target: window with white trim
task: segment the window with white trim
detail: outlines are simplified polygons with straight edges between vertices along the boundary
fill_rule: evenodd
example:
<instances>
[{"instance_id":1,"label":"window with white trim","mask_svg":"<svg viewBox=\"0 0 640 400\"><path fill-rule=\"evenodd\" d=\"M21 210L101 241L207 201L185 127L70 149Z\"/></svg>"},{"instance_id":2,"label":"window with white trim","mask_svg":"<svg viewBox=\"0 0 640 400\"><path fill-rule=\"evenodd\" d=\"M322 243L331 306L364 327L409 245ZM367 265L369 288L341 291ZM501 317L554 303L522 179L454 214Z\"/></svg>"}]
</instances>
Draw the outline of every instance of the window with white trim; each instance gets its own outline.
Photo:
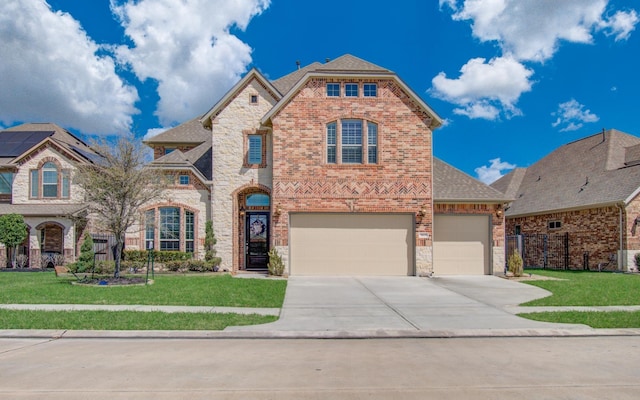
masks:
<instances>
[{"instance_id":1,"label":"window with white trim","mask_svg":"<svg viewBox=\"0 0 640 400\"><path fill-rule=\"evenodd\" d=\"M65 169L61 169L53 161L47 161L38 169L34 169L30 171L30 198L42 198L49 199L70 198L70 171Z\"/></svg>"},{"instance_id":2,"label":"window with white trim","mask_svg":"<svg viewBox=\"0 0 640 400\"><path fill-rule=\"evenodd\" d=\"M356 83L346 83L345 86L345 97L358 97L359 95L358 84Z\"/></svg>"},{"instance_id":3,"label":"window with white trim","mask_svg":"<svg viewBox=\"0 0 640 400\"><path fill-rule=\"evenodd\" d=\"M335 122L327 124L327 163L335 164L337 162L336 155L336 147L337 141L336 143L337 133L337 126Z\"/></svg>"},{"instance_id":4,"label":"window with white trim","mask_svg":"<svg viewBox=\"0 0 640 400\"><path fill-rule=\"evenodd\" d=\"M365 83L363 86L363 96L366 97L377 97L377 84L373 83Z\"/></svg>"},{"instance_id":5,"label":"window with white trim","mask_svg":"<svg viewBox=\"0 0 640 400\"><path fill-rule=\"evenodd\" d=\"M326 163L331 164L377 164L379 159L378 152L378 125L373 122L356 119L343 119L345 120L333 121L326 124Z\"/></svg>"},{"instance_id":6,"label":"window with white trim","mask_svg":"<svg viewBox=\"0 0 640 400\"><path fill-rule=\"evenodd\" d=\"M357 164L362 163L362 120L342 120L341 126L342 162L344 164Z\"/></svg>"},{"instance_id":7,"label":"window with white trim","mask_svg":"<svg viewBox=\"0 0 640 400\"><path fill-rule=\"evenodd\" d=\"M340 84L338 83L327 83L326 88L326 92L328 97L339 97L340 95Z\"/></svg>"},{"instance_id":8,"label":"window with white trim","mask_svg":"<svg viewBox=\"0 0 640 400\"><path fill-rule=\"evenodd\" d=\"M368 164L376 164L378 159L377 156L377 145L378 141L377 137L378 125L372 122L367 122L367 142L368 146L367 148Z\"/></svg>"}]
</instances>

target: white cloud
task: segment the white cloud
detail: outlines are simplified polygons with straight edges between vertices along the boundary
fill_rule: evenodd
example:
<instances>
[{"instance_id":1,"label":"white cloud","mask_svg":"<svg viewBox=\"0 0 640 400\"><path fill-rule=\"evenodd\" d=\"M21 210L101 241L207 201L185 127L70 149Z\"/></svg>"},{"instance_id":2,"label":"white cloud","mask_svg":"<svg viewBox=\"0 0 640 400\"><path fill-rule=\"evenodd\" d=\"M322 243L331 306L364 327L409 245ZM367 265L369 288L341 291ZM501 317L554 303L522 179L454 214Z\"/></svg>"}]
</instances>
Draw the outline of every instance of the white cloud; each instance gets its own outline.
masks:
<instances>
[{"instance_id":1,"label":"white cloud","mask_svg":"<svg viewBox=\"0 0 640 400\"><path fill-rule=\"evenodd\" d=\"M488 161L491 163L488 167L484 165L475 169L478 179L486 184L490 184L503 176L503 170L506 174L506 172L516 167L516 165L511 164L507 162L503 162L500 158L496 158Z\"/></svg>"},{"instance_id":2,"label":"white cloud","mask_svg":"<svg viewBox=\"0 0 640 400\"><path fill-rule=\"evenodd\" d=\"M3 0L0 4L0 43L0 121L8 125L19 121L34 122L53 122L91 134L108 134L128 132L132 122L132 115L139 112L134 105L138 98L137 89L125 83L116 73L114 59L105 55L96 55L100 48L86 33L75 19L67 13L53 12L43 0Z\"/></svg>"},{"instance_id":3,"label":"white cloud","mask_svg":"<svg viewBox=\"0 0 640 400\"><path fill-rule=\"evenodd\" d=\"M150 128L152 129L148 129L147 133L144 135L142 140L145 141L154 137L172 128Z\"/></svg>"},{"instance_id":4,"label":"white cloud","mask_svg":"<svg viewBox=\"0 0 640 400\"><path fill-rule=\"evenodd\" d=\"M599 119L598 115L592 114L590 110L584 108L585 106L573 99L563 103L560 103L556 112L552 113L553 116L557 116L556 122L551 123L553 127L563 126L560 130L561 132L572 131L579 129L583 126L584 123L590 123L597 122Z\"/></svg>"},{"instance_id":5,"label":"white cloud","mask_svg":"<svg viewBox=\"0 0 640 400\"><path fill-rule=\"evenodd\" d=\"M467 115L471 118L483 118L493 120L497 118L500 112L498 106L506 112L507 116L519 115L520 111L514 106L522 93L530 91L532 86L530 78L534 72L512 58L499 57L491 60L487 63L485 59L481 58L472 59L460 69L460 78L450 80L443 71L432 79L433 87L431 91L433 95L463 107L456 110L457 114Z\"/></svg>"},{"instance_id":6,"label":"white cloud","mask_svg":"<svg viewBox=\"0 0 640 400\"><path fill-rule=\"evenodd\" d=\"M235 1L219 0L157 0L121 1L111 0L112 11L119 17L127 35L133 43L133 47L120 46L116 50L119 60L130 66L140 80L151 78L157 80L160 99L156 113L162 125L166 126L192 118L195 114L204 112L234 84L246 70L247 65L251 62L251 48L229 32L233 26L244 30L252 18L269 7L270 0L239 0Z\"/></svg>"},{"instance_id":7,"label":"white cloud","mask_svg":"<svg viewBox=\"0 0 640 400\"><path fill-rule=\"evenodd\" d=\"M600 28L605 30L605 34L609 36L615 35L615 41L627 40L639 21L638 13L634 10L632 10L627 12L619 11L614 14L610 19L602 21L599 26Z\"/></svg>"},{"instance_id":8,"label":"white cloud","mask_svg":"<svg viewBox=\"0 0 640 400\"><path fill-rule=\"evenodd\" d=\"M593 43L593 33L601 31L610 36L615 36L616 41L628 39L640 19L636 11L617 11L610 17L605 15L610 0L439 0L440 8L450 10L455 21L470 21L473 35L482 42L496 42L502 54L484 67L478 63L479 58L471 59L463 68L461 78L449 81L443 71L433 79L434 94L462 107L453 112L474 118L497 119L496 110L503 108L507 115L520 115L516 105L520 94L532 89L529 80L534 71L523 66L523 62L545 62L554 56L562 42L583 43ZM494 60L509 60L512 67L521 66L510 70L511 74L504 77L497 88L489 83L498 77L499 65L491 65ZM490 70L497 72L486 79L480 74Z\"/></svg>"}]
</instances>

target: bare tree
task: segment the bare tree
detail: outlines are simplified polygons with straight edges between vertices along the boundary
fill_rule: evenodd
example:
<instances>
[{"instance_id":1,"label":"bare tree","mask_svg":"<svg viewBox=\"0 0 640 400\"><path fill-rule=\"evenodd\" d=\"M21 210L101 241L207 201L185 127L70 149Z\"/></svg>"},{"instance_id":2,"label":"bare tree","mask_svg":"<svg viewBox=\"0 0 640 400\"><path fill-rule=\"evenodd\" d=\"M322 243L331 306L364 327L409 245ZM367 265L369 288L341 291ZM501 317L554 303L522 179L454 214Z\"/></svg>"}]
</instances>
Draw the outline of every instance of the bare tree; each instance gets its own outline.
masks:
<instances>
[{"instance_id":1,"label":"bare tree","mask_svg":"<svg viewBox=\"0 0 640 400\"><path fill-rule=\"evenodd\" d=\"M119 139L115 145L109 146L104 141L92 147L102 157L89 164L78 164L75 176L77 184L84 189L86 201L90 210L97 216L98 222L104 229L115 236L116 243L114 252L115 262L115 268L114 277L118 278L120 274L120 267L126 231L136 222L140 215L139 210L140 206L159 197L162 190L161 183L157 170L144 167L144 153L139 142L130 137L124 137Z\"/></svg>"}]
</instances>

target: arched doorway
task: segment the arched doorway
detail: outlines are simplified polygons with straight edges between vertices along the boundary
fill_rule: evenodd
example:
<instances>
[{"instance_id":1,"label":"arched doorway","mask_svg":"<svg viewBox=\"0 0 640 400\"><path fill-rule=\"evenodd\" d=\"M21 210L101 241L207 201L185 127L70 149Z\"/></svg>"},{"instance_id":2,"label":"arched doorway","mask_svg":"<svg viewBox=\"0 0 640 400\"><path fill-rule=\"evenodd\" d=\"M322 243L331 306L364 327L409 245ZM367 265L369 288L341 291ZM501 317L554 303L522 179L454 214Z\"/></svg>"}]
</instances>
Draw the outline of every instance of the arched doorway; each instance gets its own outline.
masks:
<instances>
[{"instance_id":1,"label":"arched doorway","mask_svg":"<svg viewBox=\"0 0 640 400\"><path fill-rule=\"evenodd\" d=\"M253 187L255 188L249 188L239 193L237 198L238 204L238 225L237 238L238 236L239 261L238 265L240 270L255 271L262 271L267 270L268 258L268 253L270 249L271 224L270 211L270 195L265 189Z\"/></svg>"},{"instance_id":2,"label":"arched doorway","mask_svg":"<svg viewBox=\"0 0 640 400\"><path fill-rule=\"evenodd\" d=\"M56 256L64 256L64 226L55 222L45 222L36 227L40 232L40 246L42 259L48 261L43 261L43 267L53 267L56 263Z\"/></svg>"}]
</instances>

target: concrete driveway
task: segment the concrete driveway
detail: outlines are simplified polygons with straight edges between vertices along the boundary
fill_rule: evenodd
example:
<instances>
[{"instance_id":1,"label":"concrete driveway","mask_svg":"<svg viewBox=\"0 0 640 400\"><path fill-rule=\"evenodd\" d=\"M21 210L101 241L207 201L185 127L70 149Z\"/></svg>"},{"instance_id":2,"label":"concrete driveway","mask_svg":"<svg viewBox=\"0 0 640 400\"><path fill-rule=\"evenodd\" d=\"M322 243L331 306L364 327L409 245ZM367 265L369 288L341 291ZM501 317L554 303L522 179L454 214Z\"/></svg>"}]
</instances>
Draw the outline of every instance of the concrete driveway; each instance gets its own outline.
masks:
<instances>
[{"instance_id":1,"label":"concrete driveway","mask_svg":"<svg viewBox=\"0 0 640 400\"><path fill-rule=\"evenodd\" d=\"M514 306L523 302L546 296L550 293L542 289L492 276L458 276L431 278L407 277L303 277L295 276L290 278L280 318L277 322L256 326L227 328L233 331L334 332L388 332L427 331L438 332L474 330L581 329L586 327L578 325L565 325L537 322L518 317L504 310L509 306Z\"/></svg>"}]
</instances>

